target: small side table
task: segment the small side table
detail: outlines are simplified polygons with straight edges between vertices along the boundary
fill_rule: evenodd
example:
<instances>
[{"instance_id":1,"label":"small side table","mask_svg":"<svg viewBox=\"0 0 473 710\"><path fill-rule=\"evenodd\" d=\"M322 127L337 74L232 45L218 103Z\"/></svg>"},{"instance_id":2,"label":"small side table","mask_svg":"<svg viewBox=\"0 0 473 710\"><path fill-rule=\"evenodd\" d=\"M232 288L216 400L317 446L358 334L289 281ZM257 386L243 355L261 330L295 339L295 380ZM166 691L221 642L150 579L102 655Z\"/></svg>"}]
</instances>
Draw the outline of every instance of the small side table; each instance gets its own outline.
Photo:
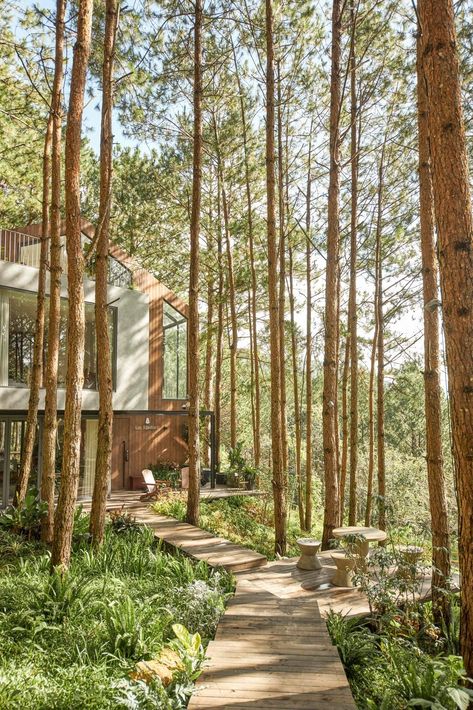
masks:
<instances>
[{"instance_id":1,"label":"small side table","mask_svg":"<svg viewBox=\"0 0 473 710\"><path fill-rule=\"evenodd\" d=\"M299 569L306 570L318 570L322 569L322 565L317 555L321 545L321 541L310 538L301 538L296 540L302 554L296 564Z\"/></svg>"}]
</instances>

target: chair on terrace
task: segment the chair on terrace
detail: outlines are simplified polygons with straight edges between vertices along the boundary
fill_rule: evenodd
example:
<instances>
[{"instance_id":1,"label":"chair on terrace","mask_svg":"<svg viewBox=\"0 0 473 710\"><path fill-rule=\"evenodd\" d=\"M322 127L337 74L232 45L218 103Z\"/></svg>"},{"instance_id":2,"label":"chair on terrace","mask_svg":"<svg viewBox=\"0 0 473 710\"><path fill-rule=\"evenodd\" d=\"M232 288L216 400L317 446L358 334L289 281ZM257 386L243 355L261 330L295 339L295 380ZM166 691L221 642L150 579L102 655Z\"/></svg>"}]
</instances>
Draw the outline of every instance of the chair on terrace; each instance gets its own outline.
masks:
<instances>
[{"instance_id":1,"label":"chair on terrace","mask_svg":"<svg viewBox=\"0 0 473 710\"><path fill-rule=\"evenodd\" d=\"M139 497L141 501L152 501L157 499L160 495L168 493L171 489L170 481L164 480L156 480L151 470L149 469L145 469L141 472L148 491Z\"/></svg>"}]
</instances>

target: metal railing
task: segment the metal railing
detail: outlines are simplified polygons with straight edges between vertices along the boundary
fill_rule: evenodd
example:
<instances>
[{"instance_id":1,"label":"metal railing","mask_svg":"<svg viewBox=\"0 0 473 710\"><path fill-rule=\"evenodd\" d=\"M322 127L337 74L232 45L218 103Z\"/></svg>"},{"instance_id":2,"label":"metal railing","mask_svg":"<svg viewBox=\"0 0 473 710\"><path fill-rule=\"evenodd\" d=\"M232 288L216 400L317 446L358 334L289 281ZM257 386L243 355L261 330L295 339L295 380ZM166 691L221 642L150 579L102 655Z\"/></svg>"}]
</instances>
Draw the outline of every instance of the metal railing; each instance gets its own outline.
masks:
<instances>
[{"instance_id":1,"label":"metal railing","mask_svg":"<svg viewBox=\"0 0 473 710\"><path fill-rule=\"evenodd\" d=\"M4 229L0 229L0 260L23 265L39 269L40 261L41 239L37 237L12 230ZM132 272L124 265L110 255L108 267L108 281L110 285L126 288L131 288L132 284ZM61 265L64 274L67 274L67 256L64 242L61 247ZM87 277L94 279L94 274L89 272Z\"/></svg>"}]
</instances>

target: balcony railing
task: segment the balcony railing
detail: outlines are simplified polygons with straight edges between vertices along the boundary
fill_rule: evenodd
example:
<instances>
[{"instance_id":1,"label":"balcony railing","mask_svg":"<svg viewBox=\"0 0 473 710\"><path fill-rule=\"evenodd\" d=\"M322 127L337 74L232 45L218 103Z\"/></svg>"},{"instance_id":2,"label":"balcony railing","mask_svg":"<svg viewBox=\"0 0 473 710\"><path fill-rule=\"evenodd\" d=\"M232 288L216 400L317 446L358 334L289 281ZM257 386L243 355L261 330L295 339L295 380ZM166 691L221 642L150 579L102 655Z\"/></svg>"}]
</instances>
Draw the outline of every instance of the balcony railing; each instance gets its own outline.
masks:
<instances>
[{"instance_id":1,"label":"balcony railing","mask_svg":"<svg viewBox=\"0 0 473 710\"><path fill-rule=\"evenodd\" d=\"M23 265L35 268L39 268L40 262L40 256L41 242L40 238L11 230L0 229L0 260ZM109 255L108 272L108 281L110 285L126 288L131 288L132 284L132 273L127 267L113 257ZM63 273L67 274L67 256L64 242L61 248L61 264ZM94 279L93 273L88 272L88 277Z\"/></svg>"}]
</instances>

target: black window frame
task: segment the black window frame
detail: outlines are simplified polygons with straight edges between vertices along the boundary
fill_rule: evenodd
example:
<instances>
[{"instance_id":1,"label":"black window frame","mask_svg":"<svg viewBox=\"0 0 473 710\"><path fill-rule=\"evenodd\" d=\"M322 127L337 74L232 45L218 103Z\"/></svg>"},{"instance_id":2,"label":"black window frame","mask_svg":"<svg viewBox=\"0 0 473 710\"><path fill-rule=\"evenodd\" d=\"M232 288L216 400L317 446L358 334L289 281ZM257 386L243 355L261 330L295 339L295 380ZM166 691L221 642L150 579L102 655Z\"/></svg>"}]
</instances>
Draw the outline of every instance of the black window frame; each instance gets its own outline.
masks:
<instances>
[{"instance_id":1,"label":"black window frame","mask_svg":"<svg viewBox=\"0 0 473 710\"><path fill-rule=\"evenodd\" d=\"M188 318L169 301L163 298L162 315L162 376L162 388L161 397L162 401L179 401L183 402L188 400ZM180 368L179 345L176 350L177 359L176 374L176 397L164 397L165 385L165 335L166 331L180 326L184 322L186 325L185 331L186 343L186 351L185 376L186 392L186 396L178 396L180 383L179 374ZM173 311L182 317L173 323L165 325L164 321L165 317L165 305L168 305Z\"/></svg>"}]
</instances>

